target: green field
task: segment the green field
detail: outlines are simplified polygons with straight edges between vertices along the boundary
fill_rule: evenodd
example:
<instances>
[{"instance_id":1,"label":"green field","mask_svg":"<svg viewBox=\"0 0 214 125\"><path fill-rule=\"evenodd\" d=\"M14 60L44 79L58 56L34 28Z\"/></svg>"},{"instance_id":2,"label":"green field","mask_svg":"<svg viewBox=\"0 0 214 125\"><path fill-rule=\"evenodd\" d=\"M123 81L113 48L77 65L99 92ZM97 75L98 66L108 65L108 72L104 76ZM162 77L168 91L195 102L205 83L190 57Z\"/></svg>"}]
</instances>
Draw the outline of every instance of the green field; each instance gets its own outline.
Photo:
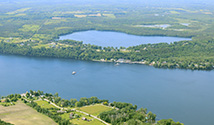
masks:
<instances>
[{"instance_id":1,"label":"green field","mask_svg":"<svg viewBox=\"0 0 214 125\"><path fill-rule=\"evenodd\" d=\"M94 105L82 107L79 109L81 110L88 113L96 116L105 111L108 111L113 109L110 107L99 104L95 104L97 105Z\"/></svg>"},{"instance_id":2,"label":"green field","mask_svg":"<svg viewBox=\"0 0 214 125\"><path fill-rule=\"evenodd\" d=\"M35 102L40 106L42 107L40 108L56 108L56 107L48 103L47 101L40 100Z\"/></svg>"},{"instance_id":3,"label":"green field","mask_svg":"<svg viewBox=\"0 0 214 125\"><path fill-rule=\"evenodd\" d=\"M83 125L89 124L92 125L103 125L105 124L101 122L95 119L94 119L91 121L90 122L81 120L82 119L77 120L79 119L74 119L70 121L74 124ZM86 116L86 118L87 118L87 117Z\"/></svg>"},{"instance_id":4,"label":"green field","mask_svg":"<svg viewBox=\"0 0 214 125\"><path fill-rule=\"evenodd\" d=\"M18 101L16 105L7 107L4 107L0 105L0 119L4 120L3 121L11 123L17 125L56 125L56 124L53 120L46 116L37 112L37 111L26 105L20 101Z\"/></svg>"}]
</instances>

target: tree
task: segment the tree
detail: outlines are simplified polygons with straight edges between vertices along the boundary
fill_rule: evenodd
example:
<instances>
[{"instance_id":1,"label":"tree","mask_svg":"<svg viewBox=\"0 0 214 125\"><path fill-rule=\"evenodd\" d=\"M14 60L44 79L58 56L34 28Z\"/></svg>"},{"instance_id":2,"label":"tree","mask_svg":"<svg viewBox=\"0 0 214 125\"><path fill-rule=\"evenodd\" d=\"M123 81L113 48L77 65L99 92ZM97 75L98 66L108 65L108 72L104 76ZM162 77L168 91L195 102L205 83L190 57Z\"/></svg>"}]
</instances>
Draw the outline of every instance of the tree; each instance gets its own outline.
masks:
<instances>
[{"instance_id":1,"label":"tree","mask_svg":"<svg viewBox=\"0 0 214 125\"><path fill-rule=\"evenodd\" d=\"M13 102L16 102L18 99L14 97L10 100Z\"/></svg>"},{"instance_id":2,"label":"tree","mask_svg":"<svg viewBox=\"0 0 214 125\"><path fill-rule=\"evenodd\" d=\"M31 90L30 89L30 94L33 95L35 93Z\"/></svg>"},{"instance_id":3,"label":"tree","mask_svg":"<svg viewBox=\"0 0 214 125\"><path fill-rule=\"evenodd\" d=\"M127 123L127 125L143 125L143 122L140 121L135 119L130 119Z\"/></svg>"},{"instance_id":4,"label":"tree","mask_svg":"<svg viewBox=\"0 0 214 125\"><path fill-rule=\"evenodd\" d=\"M58 97L58 93L56 92L54 95L54 97Z\"/></svg>"},{"instance_id":5,"label":"tree","mask_svg":"<svg viewBox=\"0 0 214 125\"><path fill-rule=\"evenodd\" d=\"M103 102L103 105L108 105L108 102Z\"/></svg>"},{"instance_id":6,"label":"tree","mask_svg":"<svg viewBox=\"0 0 214 125\"><path fill-rule=\"evenodd\" d=\"M6 102L10 102L10 101L7 97L5 101Z\"/></svg>"},{"instance_id":7,"label":"tree","mask_svg":"<svg viewBox=\"0 0 214 125\"><path fill-rule=\"evenodd\" d=\"M26 97L29 98L30 94L28 93L26 93Z\"/></svg>"},{"instance_id":8,"label":"tree","mask_svg":"<svg viewBox=\"0 0 214 125\"><path fill-rule=\"evenodd\" d=\"M155 122L156 116L156 115L151 112L150 111L147 115L149 123L150 122Z\"/></svg>"},{"instance_id":9,"label":"tree","mask_svg":"<svg viewBox=\"0 0 214 125\"><path fill-rule=\"evenodd\" d=\"M77 107L81 107L82 106L80 102L76 102L75 105Z\"/></svg>"},{"instance_id":10,"label":"tree","mask_svg":"<svg viewBox=\"0 0 214 125\"><path fill-rule=\"evenodd\" d=\"M42 91L38 90L39 95L43 95L45 93Z\"/></svg>"},{"instance_id":11,"label":"tree","mask_svg":"<svg viewBox=\"0 0 214 125\"><path fill-rule=\"evenodd\" d=\"M183 123L177 122L176 123L171 119L163 119L159 121L158 120L157 125L185 125Z\"/></svg>"},{"instance_id":12,"label":"tree","mask_svg":"<svg viewBox=\"0 0 214 125\"><path fill-rule=\"evenodd\" d=\"M70 99L70 102L72 107L76 105L75 104L77 101L77 99Z\"/></svg>"}]
</instances>

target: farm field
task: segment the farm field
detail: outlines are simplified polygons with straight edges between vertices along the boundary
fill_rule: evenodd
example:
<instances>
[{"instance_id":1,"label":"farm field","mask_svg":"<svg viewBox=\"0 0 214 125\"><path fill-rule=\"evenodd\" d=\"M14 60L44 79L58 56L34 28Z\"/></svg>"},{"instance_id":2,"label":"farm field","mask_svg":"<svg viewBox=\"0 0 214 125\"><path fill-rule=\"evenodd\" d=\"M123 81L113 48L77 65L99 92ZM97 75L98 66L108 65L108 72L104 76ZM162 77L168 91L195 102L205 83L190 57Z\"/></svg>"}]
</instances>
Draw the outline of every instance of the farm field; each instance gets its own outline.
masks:
<instances>
[{"instance_id":1,"label":"farm field","mask_svg":"<svg viewBox=\"0 0 214 125\"><path fill-rule=\"evenodd\" d=\"M108 111L113 109L110 107L99 104L95 104L97 105L94 105L82 107L79 109L81 110L88 113L96 116L105 111Z\"/></svg>"},{"instance_id":2,"label":"farm field","mask_svg":"<svg viewBox=\"0 0 214 125\"><path fill-rule=\"evenodd\" d=\"M50 118L44 115L37 112L37 111L26 105L20 101L18 101L16 105L7 107L4 107L0 105L0 119L4 120L3 121L11 123L17 125L56 125L56 123Z\"/></svg>"}]
</instances>

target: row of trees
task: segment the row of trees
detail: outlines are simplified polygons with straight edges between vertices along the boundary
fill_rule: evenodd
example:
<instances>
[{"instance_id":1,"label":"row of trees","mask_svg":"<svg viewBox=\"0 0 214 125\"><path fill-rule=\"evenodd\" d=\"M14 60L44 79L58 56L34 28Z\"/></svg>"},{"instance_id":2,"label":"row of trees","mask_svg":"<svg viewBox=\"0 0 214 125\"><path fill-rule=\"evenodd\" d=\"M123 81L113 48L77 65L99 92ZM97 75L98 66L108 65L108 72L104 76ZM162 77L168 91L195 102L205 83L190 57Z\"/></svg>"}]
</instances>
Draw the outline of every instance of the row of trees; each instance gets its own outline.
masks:
<instances>
[{"instance_id":1,"label":"row of trees","mask_svg":"<svg viewBox=\"0 0 214 125\"><path fill-rule=\"evenodd\" d=\"M80 107L93 104L99 103L103 103L108 104L109 101L107 100L101 100L96 97L92 97L88 98L84 97L80 98L79 102L77 99L71 99L69 100L63 99L57 95L59 94L57 93L55 94L53 95L55 96L50 96L49 97L48 96L49 100L53 102L59 106L64 107Z\"/></svg>"},{"instance_id":2,"label":"row of trees","mask_svg":"<svg viewBox=\"0 0 214 125\"><path fill-rule=\"evenodd\" d=\"M50 93L44 93L44 92L39 90L37 91L30 90L29 94L27 91L26 96L28 99L35 100L31 97L33 96L37 97L42 96L42 98L45 98L61 107L80 107L93 104L102 103L108 105L109 101L104 99L103 100L99 99L96 97L92 97L88 98L84 97L80 98L79 102L77 99L75 99L71 98L70 100L64 99L63 99L60 97L59 97L58 93L55 93L54 95Z\"/></svg>"}]
</instances>

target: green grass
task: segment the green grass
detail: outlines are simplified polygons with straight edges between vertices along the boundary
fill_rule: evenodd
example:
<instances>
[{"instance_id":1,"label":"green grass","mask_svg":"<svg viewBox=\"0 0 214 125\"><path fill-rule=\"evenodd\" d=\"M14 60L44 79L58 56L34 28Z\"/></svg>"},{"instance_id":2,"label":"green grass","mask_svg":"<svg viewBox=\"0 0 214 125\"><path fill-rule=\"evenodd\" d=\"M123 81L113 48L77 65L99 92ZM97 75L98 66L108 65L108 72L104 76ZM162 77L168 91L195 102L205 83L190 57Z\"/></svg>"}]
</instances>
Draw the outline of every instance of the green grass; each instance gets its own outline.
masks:
<instances>
[{"instance_id":1,"label":"green grass","mask_svg":"<svg viewBox=\"0 0 214 125\"><path fill-rule=\"evenodd\" d=\"M35 34L32 39L33 40L42 40L51 39L53 37L51 35L43 34Z\"/></svg>"},{"instance_id":2,"label":"green grass","mask_svg":"<svg viewBox=\"0 0 214 125\"><path fill-rule=\"evenodd\" d=\"M82 107L79 109L81 110L88 113L96 116L105 111L113 110L111 109L113 108L103 105L99 104L95 104L97 105L94 105Z\"/></svg>"},{"instance_id":3,"label":"green grass","mask_svg":"<svg viewBox=\"0 0 214 125\"><path fill-rule=\"evenodd\" d=\"M46 101L40 100L41 101L36 101L37 104L43 108L54 108L56 107L50 104Z\"/></svg>"},{"instance_id":4,"label":"green grass","mask_svg":"<svg viewBox=\"0 0 214 125\"><path fill-rule=\"evenodd\" d=\"M24 12L30 9L31 8L20 8L22 9L18 9L18 10L6 13L7 14L14 14Z\"/></svg>"},{"instance_id":5,"label":"green grass","mask_svg":"<svg viewBox=\"0 0 214 125\"><path fill-rule=\"evenodd\" d=\"M95 119L92 119L94 120L87 122L89 121L84 121L81 119L77 120L79 119L74 119L70 121L74 124L83 125L91 124L89 125L103 125L105 124ZM86 118L87 118L87 117L86 116ZM90 117L90 119L91 119L91 118Z\"/></svg>"},{"instance_id":6,"label":"green grass","mask_svg":"<svg viewBox=\"0 0 214 125\"><path fill-rule=\"evenodd\" d=\"M21 31L26 32L32 31L33 32L37 31L40 27L39 25L23 25L22 28L18 29Z\"/></svg>"},{"instance_id":7,"label":"green grass","mask_svg":"<svg viewBox=\"0 0 214 125\"><path fill-rule=\"evenodd\" d=\"M4 107L0 105L0 119L4 120L3 121L11 123L17 125L57 125L53 120L46 116L37 112L37 111L28 106L20 101L18 101L16 105L7 107Z\"/></svg>"},{"instance_id":8,"label":"green grass","mask_svg":"<svg viewBox=\"0 0 214 125\"><path fill-rule=\"evenodd\" d=\"M63 19L55 20L51 19L50 21L50 19L43 24L48 25L56 24L64 22L68 22L67 19Z\"/></svg>"},{"instance_id":9,"label":"green grass","mask_svg":"<svg viewBox=\"0 0 214 125\"><path fill-rule=\"evenodd\" d=\"M115 18L117 17L113 14L101 14L104 16L111 18Z\"/></svg>"},{"instance_id":10,"label":"green grass","mask_svg":"<svg viewBox=\"0 0 214 125\"><path fill-rule=\"evenodd\" d=\"M170 11L170 13L175 14L181 14L179 12L175 11Z\"/></svg>"}]
</instances>

